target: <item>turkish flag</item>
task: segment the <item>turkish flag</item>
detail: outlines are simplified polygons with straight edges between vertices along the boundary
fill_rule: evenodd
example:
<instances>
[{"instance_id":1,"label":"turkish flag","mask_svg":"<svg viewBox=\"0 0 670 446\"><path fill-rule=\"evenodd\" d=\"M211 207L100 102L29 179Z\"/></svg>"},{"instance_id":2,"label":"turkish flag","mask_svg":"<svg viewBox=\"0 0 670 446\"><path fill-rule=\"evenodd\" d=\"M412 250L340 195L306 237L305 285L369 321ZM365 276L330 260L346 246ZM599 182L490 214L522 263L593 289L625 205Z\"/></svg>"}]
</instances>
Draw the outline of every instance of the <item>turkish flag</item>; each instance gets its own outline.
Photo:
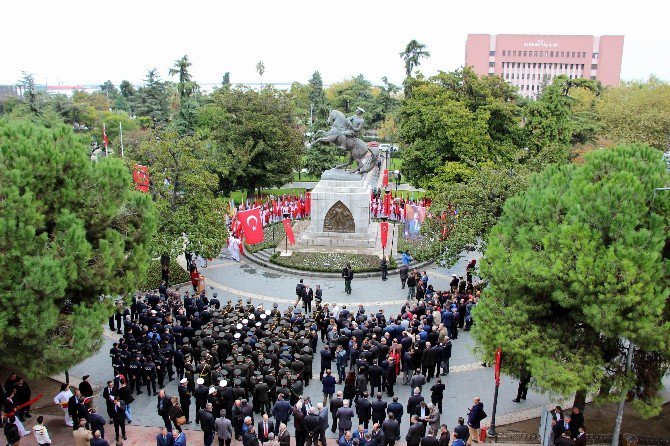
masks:
<instances>
[{"instance_id":1,"label":"turkish flag","mask_svg":"<svg viewBox=\"0 0 670 446\"><path fill-rule=\"evenodd\" d=\"M295 241L294 234L292 229L291 222L289 219L284 219L283 222L284 227L286 234L286 236L290 245L295 245Z\"/></svg>"},{"instance_id":2,"label":"turkish flag","mask_svg":"<svg viewBox=\"0 0 670 446\"><path fill-rule=\"evenodd\" d=\"M384 221L380 223L381 236L381 240L382 248L386 248L387 244L388 234L388 222Z\"/></svg>"},{"instance_id":3,"label":"turkish flag","mask_svg":"<svg viewBox=\"0 0 670 446\"><path fill-rule=\"evenodd\" d=\"M109 143L109 141L106 132L105 124L103 124L103 139L104 147L107 148Z\"/></svg>"},{"instance_id":4,"label":"turkish flag","mask_svg":"<svg viewBox=\"0 0 670 446\"><path fill-rule=\"evenodd\" d=\"M383 211L384 215L389 216L390 214L390 208L391 194L389 193L385 193L384 198Z\"/></svg>"},{"instance_id":5,"label":"turkish flag","mask_svg":"<svg viewBox=\"0 0 670 446\"><path fill-rule=\"evenodd\" d=\"M136 189L145 193L149 191L150 181L149 172L147 167L139 164L133 164L133 179L136 185Z\"/></svg>"},{"instance_id":6,"label":"turkish flag","mask_svg":"<svg viewBox=\"0 0 670 446\"><path fill-rule=\"evenodd\" d=\"M500 347L499 346L495 354L495 374L494 372L496 386L499 386L500 382L501 363L502 359L502 352Z\"/></svg>"},{"instance_id":7,"label":"turkish flag","mask_svg":"<svg viewBox=\"0 0 670 446\"><path fill-rule=\"evenodd\" d=\"M246 243L250 245L256 244L262 242L264 239L261 217L260 208L254 208L247 210L238 212L237 217L241 224L244 231L245 239Z\"/></svg>"},{"instance_id":8,"label":"turkish flag","mask_svg":"<svg viewBox=\"0 0 670 446\"><path fill-rule=\"evenodd\" d=\"M388 186L389 183L388 178L389 173L388 169L384 169L383 171L382 184L384 186Z\"/></svg>"},{"instance_id":9,"label":"turkish flag","mask_svg":"<svg viewBox=\"0 0 670 446\"><path fill-rule=\"evenodd\" d=\"M311 192L306 192L305 197L305 214L308 215L311 213Z\"/></svg>"}]
</instances>

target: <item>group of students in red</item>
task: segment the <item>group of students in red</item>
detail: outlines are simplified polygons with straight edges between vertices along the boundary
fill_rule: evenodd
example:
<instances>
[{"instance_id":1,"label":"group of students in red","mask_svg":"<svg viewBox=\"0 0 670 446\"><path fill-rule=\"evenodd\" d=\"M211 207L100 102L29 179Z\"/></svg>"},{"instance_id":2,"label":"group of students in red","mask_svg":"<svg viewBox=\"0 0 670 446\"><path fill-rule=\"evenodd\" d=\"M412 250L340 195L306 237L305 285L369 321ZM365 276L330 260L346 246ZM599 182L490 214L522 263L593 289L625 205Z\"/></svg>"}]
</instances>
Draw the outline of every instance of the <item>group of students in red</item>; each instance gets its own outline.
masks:
<instances>
[{"instance_id":1,"label":"group of students in red","mask_svg":"<svg viewBox=\"0 0 670 446\"><path fill-rule=\"evenodd\" d=\"M431 203L431 199L427 197L420 198L415 200L413 197L405 197L401 195L394 195L394 192L385 193L380 189L376 189L371 193L370 211L373 218L377 219L385 217L393 221L405 222L407 215L406 210L408 206L416 206L430 208Z\"/></svg>"}]
</instances>

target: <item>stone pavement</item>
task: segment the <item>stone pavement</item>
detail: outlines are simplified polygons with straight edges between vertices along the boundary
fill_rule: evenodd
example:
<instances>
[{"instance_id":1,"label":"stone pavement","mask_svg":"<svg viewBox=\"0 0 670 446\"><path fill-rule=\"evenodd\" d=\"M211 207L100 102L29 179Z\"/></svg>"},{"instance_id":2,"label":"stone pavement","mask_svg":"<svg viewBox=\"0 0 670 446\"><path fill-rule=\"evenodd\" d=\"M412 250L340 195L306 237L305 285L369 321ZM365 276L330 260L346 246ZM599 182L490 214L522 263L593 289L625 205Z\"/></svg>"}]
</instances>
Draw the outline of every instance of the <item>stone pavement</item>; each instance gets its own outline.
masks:
<instances>
[{"instance_id":1,"label":"stone pavement","mask_svg":"<svg viewBox=\"0 0 670 446\"><path fill-rule=\"evenodd\" d=\"M208 293L217 292L220 300L252 299L255 304L271 305L276 302L281 310L295 303L294 288L300 276L282 274L242 262L236 262L226 259L216 259L201 271L207 277ZM453 354L451 360L451 373L442 379L446 386L442 422L453 428L458 417L467 415L467 410L475 396L480 396L490 417L494 387L494 374L492 368L483 366L474 353L474 342L468 332L460 331L458 339L453 341ZM353 295L345 295L343 281L337 278L305 279L311 285L320 284L324 291L324 301L349 305L351 309L361 303L370 311L383 308L386 314L397 314L406 297L406 290L401 289L399 279L395 276L385 282L378 278L353 278ZM517 404L510 401L516 396L517 382L510 377L502 376L500 389L497 420L498 424L539 416L541 406L556 403L554 399L530 390L527 401ZM88 359L70 370L72 381L78 383L82 375L90 373L93 384L101 389L112 376L111 363L108 352L116 335L106 330L103 347ZM148 396L146 392L137 397L132 406L133 426L159 426L161 421L155 410L156 398ZM464 276L467 259L479 257L476 253L470 253L451 269L433 266L428 269L429 281L436 289L447 289L452 272ZM322 399L321 387L317 379L312 379L304 392L316 403ZM411 391L408 386L396 385L395 393L405 406ZM167 394L176 394L177 380L166 384ZM404 416L401 431L403 438L407 430L409 418ZM319 359L317 354L313 367L316 374L319 369ZM104 403L99 396L96 401L97 407L104 408ZM424 388L424 394L429 400L430 392ZM194 423L189 429L198 429ZM338 384L337 390L341 390L343 386ZM490 418L483 422L488 424Z\"/></svg>"}]
</instances>

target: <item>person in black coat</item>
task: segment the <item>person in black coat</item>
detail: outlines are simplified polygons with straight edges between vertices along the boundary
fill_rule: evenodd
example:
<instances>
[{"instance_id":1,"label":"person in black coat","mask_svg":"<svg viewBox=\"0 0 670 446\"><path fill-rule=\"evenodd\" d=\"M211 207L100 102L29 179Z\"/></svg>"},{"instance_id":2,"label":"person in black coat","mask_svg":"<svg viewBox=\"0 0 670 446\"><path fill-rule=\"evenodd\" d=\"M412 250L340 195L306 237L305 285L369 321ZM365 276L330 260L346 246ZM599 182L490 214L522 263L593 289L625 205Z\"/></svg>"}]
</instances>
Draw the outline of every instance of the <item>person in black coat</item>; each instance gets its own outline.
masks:
<instances>
[{"instance_id":1,"label":"person in black coat","mask_svg":"<svg viewBox=\"0 0 670 446\"><path fill-rule=\"evenodd\" d=\"M88 415L87 420L90 427L91 432L94 433L100 430L101 438L105 438L105 433L104 426L106 425L106 421L101 415L97 413L97 408L93 407Z\"/></svg>"},{"instance_id":2,"label":"person in black coat","mask_svg":"<svg viewBox=\"0 0 670 446\"><path fill-rule=\"evenodd\" d=\"M172 424L171 420L169 416L172 405L171 398L167 395L163 389L161 389L158 394L157 399L157 412L159 416L161 416L168 431L171 432L172 430Z\"/></svg>"},{"instance_id":3,"label":"person in black coat","mask_svg":"<svg viewBox=\"0 0 670 446\"><path fill-rule=\"evenodd\" d=\"M389 404L387 409L390 414L391 412L394 416L394 419L400 424L402 421L402 417L404 414L404 409L401 403L398 402L398 397L394 395L393 400L390 404Z\"/></svg>"},{"instance_id":4,"label":"person in black coat","mask_svg":"<svg viewBox=\"0 0 670 446\"><path fill-rule=\"evenodd\" d=\"M15 423L15 416L11 416L6 420L4 428L4 434L8 442L9 446L18 446L21 438L18 428Z\"/></svg>"},{"instance_id":5,"label":"person in black coat","mask_svg":"<svg viewBox=\"0 0 670 446\"><path fill-rule=\"evenodd\" d=\"M442 403L444 396L445 385L442 383L440 378L437 378L435 384L430 388L431 392L431 402L437 405L441 414L442 412Z\"/></svg>"},{"instance_id":6,"label":"person in black coat","mask_svg":"<svg viewBox=\"0 0 670 446\"><path fill-rule=\"evenodd\" d=\"M428 435L424 436L421 440L421 446L439 446L439 442L438 438L435 437L431 431Z\"/></svg>"},{"instance_id":7,"label":"person in black coat","mask_svg":"<svg viewBox=\"0 0 670 446\"><path fill-rule=\"evenodd\" d=\"M422 401L424 401L424 397L420 395L420 390L418 387L414 389L414 394L408 399L407 408L407 413L411 415L415 413L417 408Z\"/></svg>"},{"instance_id":8,"label":"person in black coat","mask_svg":"<svg viewBox=\"0 0 670 446\"><path fill-rule=\"evenodd\" d=\"M376 400L371 402L372 415L372 419L373 423L378 423L381 425L384 420L386 416L387 409L388 403L382 399L382 395L380 391L376 396Z\"/></svg>"},{"instance_id":9,"label":"person in black coat","mask_svg":"<svg viewBox=\"0 0 670 446\"><path fill-rule=\"evenodd\" d=\"M382 426L386 443L386 446L394 446L395 442L396 441L400 440L400 426L399 422L395 419L395 415L390 411L387 419L383 421Z\"/></svg>"},{"instance_id":10,"label":"person in black coat","mask_svg":"<svg viewBox=\"0 0 670 446\"><path fill-rule=\"evenodd\" d=\"M434 377L435 368L436 362L436 353L434 349L429 342L426 342L426 346L423 352L421 360L422 374L426 376L427 383L431 381L429 380Z\"/></svg>"},{"instance_id":11,"label":"person in black coat","mask_svg":"<svg viewBox=\"0 0 670 446\"><path fill-rule=\"evenodd\" d=\"M382 368L378 364L376 360L368 369L369 382L371 389L371 394L375 394L375 388L377 391L381 391L382 385L382 372L383 372Z\"/></svg>"},{"instance_id":12,"label":"person in black coat","mask_svg":"<svg viewBox=\"0 0 670 446\"><path fill-rule=\"evenodd\" d=\"M411 424L406 435L405 439L407 443L407 446L419 446L422 440L424 427L422 423L418 422L417 417L413 415L410 420Z\"/></svg>"},{"instance_id":13,"label":"person in black coat","mask_svg":"<svg viewBox=\"0 0 670 446\"><path fill-rule=\"evenodd\" d=\"M362 397L356 401L356 413L359 419L359 421L364 427L366 429L368 428L371 417L371 409L372 407L370 401L366 398L368 398L368 393L364 392Z\"/></svg>"},{"instance_id":14,"label":"person in black coat","mask_svg":"<svg viewBox=\"0 0 670 446\"><path fill-rule=\"evenodd\" d=\"M116 395L115 400L114 415L112 420L114 425L115 433L115 437L116 441L119 441L119 431L121 431L122 439L126 440L125 424L126 418L125 412L126 404Z\"/></svg>"},{"instance_id":15,"label":"person in black coat","mask_svg":"<svg viewBox=\"0 0 670 446\"><path fill-rule=\"evenodd\" d=\"M81 395L85 398L92 397L93 395L93 390L91 385L88 381L89 375L85 375L82 377L82 381L79 385L79 389L81 393Z\"/></svg>"},{"instance_id":16,"label":"person in black coat","mask_svg":"<svg viewBox=\"0 0 670 446\"><path fill-rule=\"evenodd\" d=\"M88 413L84 405L84 400L79 389L75 389L73 396L69 398L68 403L68 413L73 421L73 430L79 429L79 422L80 418L86 418Z\"/></svg>"}]
</instances>

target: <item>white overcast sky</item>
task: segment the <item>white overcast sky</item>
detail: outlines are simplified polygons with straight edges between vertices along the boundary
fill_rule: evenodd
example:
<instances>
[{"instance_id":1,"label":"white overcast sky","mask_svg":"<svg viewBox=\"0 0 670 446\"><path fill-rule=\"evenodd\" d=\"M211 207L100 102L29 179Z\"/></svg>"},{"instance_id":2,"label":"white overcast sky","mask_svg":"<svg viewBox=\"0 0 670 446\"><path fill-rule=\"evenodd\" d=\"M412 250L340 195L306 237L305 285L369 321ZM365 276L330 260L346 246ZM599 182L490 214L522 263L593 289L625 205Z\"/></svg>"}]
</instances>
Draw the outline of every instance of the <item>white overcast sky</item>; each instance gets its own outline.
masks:
<instances>
[{"instance_id":1,"label":"white overcast sky","mask_svg":"<svg viewBox=\"0 0 670 446\"><path fill-rule=\"evenodd\" d=\"M427 45L433 56L419 67L426 74L455 69L464 64L464 46L468 33L579 34L625 34L622 79L644 79L653 74L670 81L668 6L665 1L537 0L421 1L338 0L272 1L268 0L156 1L151 0L79 1L10 0L2 2L0 34L3 56L0 65L0 84L15 84L23 71L34 73L37 83L69 85L97 84L109 79L118 84L123 78L139 84L149 68L156 67L165 79L173 62L185 54L189 55L195 80L201 83L219 83L224 71L230 71L232 83L260 81L255 69L257 61L263 61L266 68L263 82L306 82L314 70L319 70L327 84L360 74L377 84L385 74L393 82L400 84L404 76L403 63L398 54L412 38Z\"/></svg>"}]
</instances>

